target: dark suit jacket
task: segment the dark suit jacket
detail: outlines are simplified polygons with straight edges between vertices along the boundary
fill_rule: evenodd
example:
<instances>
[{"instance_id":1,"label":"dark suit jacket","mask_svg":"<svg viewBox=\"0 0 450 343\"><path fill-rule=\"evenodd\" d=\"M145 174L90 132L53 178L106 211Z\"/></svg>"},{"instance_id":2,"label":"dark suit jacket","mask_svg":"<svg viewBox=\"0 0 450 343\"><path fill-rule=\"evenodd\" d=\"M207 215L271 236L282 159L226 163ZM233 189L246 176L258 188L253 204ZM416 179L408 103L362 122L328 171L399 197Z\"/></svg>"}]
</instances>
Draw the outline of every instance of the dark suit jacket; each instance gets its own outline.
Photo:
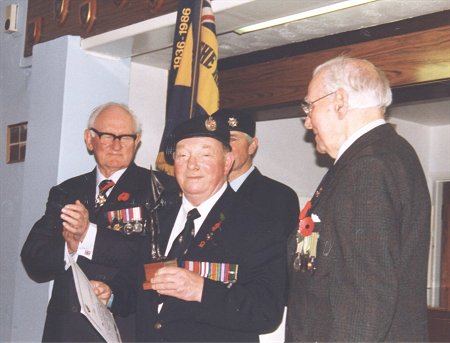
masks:
<instances>
[{"instance_id":1,"label":"dark suit jacket","mask_svg":"<svg viewBox=\"0 0 450 343\"><path fill-rule=\"evenodd\" d=\"M237 191L238 194L247 200L266 215L278 221L282 224L282 228L286 238L298 227L299 203L298 197L294 190L284 184L263 175L262 175L256 167L249 175L241 186Z\"/></svg>"},{"instance_id":2,"label":"dark suit jacket","mask_svg":"<svg viewBox=\"0 0 450 343\"><path fill-rule=\"evenodd\" d=\"M253 208L236 195L229 186L226 191L213 207L190 246L184 260L195 261L230 263L239 265L237 282L231 286L220 282L205 279L201 303L184 301L171 297L166 297L161 312L157 313L158 297L154 290L143 291L142 286L144 268L140 265L140 275L137 285L137 332L139 341L209 341L258 341L258 334L271 331L280 323L284 304L283 293L285 286L285 246L285 240L273 228L274 223L265 219ZM180 202L164 208L160 212L162 251L164 251L181 204ZM125 297L123 292L113 286L114 295L113 311L122 311L133 302L122 301ZM225 219L209 241L206 237L211 234L213 226L220 221L221 217ZM202 247L202 240L207 243Z\"/></svg>"},{"instance_id":3,"label":"dark suit jacket","mask_svg":"<svg viewBox=\"0 0 450 343\"><path fill-rule=\"evenodd\" d=\"M290 237L288 246L290 278L286 341L372 341L427 341L426 286L430 223L430 199L426 182L420 163L412 147L394 131L391 125L386 124L375 128L355 141L332 168L331 184L323 189L314 212L322 221L316 224L315 230L320 234L316 263L317 269L312 276L309 272L295 272L292 267L295 248L295 236Z\"/></svg>"},{"instance_id":4,"label":"dark suit jacket","mask_svg":"<svg viewBox=\"0 0 450 343\"><path fill-rule=\"evenodd\" d=\"M62 226L60 218L60 211L63 206L78 199L83 202L89 211L90 221L97 224L98 228L92 261L80 255L77 262L89 279L107 282L113 278L119 269L137 261L139 242L143 240L142 236L127 236L106 228L107 224L107 211L124 208L130 208L143 205L149 199L150 183L150 175L148 170L137 166L133 162L120 178L108 197L105 204L97 214L94 210L94 202L96 187L96 169L89 173L72 178L51 189L49 195L45 215L35 223L24 245L21 253L22 261L31 278L38 282L43 282L54 280L52 295L48 307L43 337L43 341L99 341L103 340L87 320L81 313L71 269L65 270L64 255L65 242L62 236ZM118 325L124 339L134 340L134 323L125 318L116 318ZM174 179L163 174L155 172L162 182L174 188ZM124 192L128 193L131 197L126 201L118 201L118 196Z\"/></svg>"}]
</instances>

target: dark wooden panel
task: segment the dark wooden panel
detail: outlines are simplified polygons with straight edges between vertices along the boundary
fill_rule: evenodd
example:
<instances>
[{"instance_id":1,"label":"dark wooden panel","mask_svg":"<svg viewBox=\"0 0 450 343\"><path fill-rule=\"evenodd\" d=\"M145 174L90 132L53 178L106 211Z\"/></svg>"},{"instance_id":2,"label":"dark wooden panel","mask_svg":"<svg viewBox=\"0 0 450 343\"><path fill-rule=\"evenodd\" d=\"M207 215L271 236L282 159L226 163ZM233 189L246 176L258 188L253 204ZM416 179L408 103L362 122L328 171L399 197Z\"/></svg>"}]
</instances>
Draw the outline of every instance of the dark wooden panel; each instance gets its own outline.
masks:
<instances>
[{"instance_id":1,"label":"dark wooden panel","mask_svg":"<svg viewBox=\"0 0 450 343\"><path fill-rule=\"evenodd\" d=\"M429 308L428 311L428 320L429 342L450 342L450 311L443 309L433 309Z\"/></svg>"},{"instance_id":2,"label":"dark wooden panel","mask_svg":"<svg viewBox=\"0 0 450 343\"><path fill-rule=\"evenodd\" d=\"M398 104L402 103L406 103L425 100L439 99L446 98L450 98L450 79L447 80L406 86L394 87L393 90L393 103Z\"/></svg>"},{"instance_id":3,"label":"dark wooden panel","mask_svg":"<svg viewBox=\"0 0 450 343\"><path fill-rule=\"evenodd\" d=\"M221 102L221 107L250 108L260 108L270 106L276 106L297 102L306 94L307 86L312 74L313 69L319 64L329 59L342 54L355 57L368 59L385 72L393 87L410 85L448 79L450 78L450 24L442 27L355 44L299 55L288 57L247 66L221 70L219 75Z\"/></svg>"},{"instance_id":4,"label":"dark wooden panel","mask_svg":"<svg viewBox=\"0 0 450 343\"><path fill-rule=\"evenodd\" d=\"M97 11L96 20L90 32L86 31L79 21L79 7L86 0L69 0L69 12L63 25L59 25L53 14L53 0L30 0L28 4L27 22L29 23L38 18L42 18L42 25L40 42L45 42L66 35L71 35L80 36L84 38L106 32L139 22L177 10L178 0L128 0L123 7L117 6L113 0L97 0ZM32 51L33 42L28 39L26 40L24 56L30 56ZM30 37L30 28L27 24L27 37Z\"/></svg>"}]
</instances>

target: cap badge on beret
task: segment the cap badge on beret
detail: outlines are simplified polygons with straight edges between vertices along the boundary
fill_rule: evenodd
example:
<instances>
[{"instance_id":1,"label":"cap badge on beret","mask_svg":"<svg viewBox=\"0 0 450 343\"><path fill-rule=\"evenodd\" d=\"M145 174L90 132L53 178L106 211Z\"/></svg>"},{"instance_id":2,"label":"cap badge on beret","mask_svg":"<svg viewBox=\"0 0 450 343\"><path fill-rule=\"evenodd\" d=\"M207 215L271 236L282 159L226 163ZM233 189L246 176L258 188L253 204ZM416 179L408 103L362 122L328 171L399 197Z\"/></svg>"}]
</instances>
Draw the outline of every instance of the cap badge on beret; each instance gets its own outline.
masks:
<instances>
[{"instance_id":1,"label":"cap badge on beret","mask_svg":"<svg viewBox=\"0 0 450 343\"><path fill-rule=\"evenodd\" d=\"M205 128L209 131L215 131L217 128L217 124L215 120L209 116L205 121Z\"/></svg>"},{"instance_id":2,"label":"cap badge on beret","mask_svg":"<svg viewBox=\"0 0 450 343\"><path fill-rule=\"evenodd\" d=\"M237 126L239 125L237 124L239 124L237 119L234 117L229 117L228 120L228 125L233 128Z\"/></svg>"}]
</instances>

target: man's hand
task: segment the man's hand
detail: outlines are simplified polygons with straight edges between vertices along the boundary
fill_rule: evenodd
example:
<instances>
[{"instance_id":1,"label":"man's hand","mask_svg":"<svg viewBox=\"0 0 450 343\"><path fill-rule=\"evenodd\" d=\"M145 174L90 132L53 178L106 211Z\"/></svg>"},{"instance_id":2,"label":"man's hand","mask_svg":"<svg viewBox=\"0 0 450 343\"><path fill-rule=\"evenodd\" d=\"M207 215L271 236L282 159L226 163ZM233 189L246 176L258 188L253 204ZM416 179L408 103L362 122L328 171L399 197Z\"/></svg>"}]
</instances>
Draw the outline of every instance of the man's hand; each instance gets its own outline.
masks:
<instances>
[{"instance_id":1,"label":"man's hand","mask_svg":"<svg viewBox=\"0 0 450 343\"><path fill-rule=\"evenodd\" d=\"M90 280L91 285L99 301L103 303L105 305L107 305L112 293L110 287L106 284L100 281L92 280Z\"/></svg>"},{"instance_id":2,"label":"man's hand","mask_svg":"<svg viewBox=\"0 0 450 343\"><path fill-rule=\"evenodd\" d=\"M63 221L63 236L67 243L69 252L71 253L76 251L78 248L79 242L82 241L86 234L87 230L89 226L89 215L88 211L82 203L78 200L73 204L68 204L62 208L60 217Z\"/></svg>"},{"instance_id":3,"label":"man's hand","mask_svg":"<svg viewBox=\"0 0 450 343\"><path fill-rule=\"evenodd\" d=\"M150 280L152 288L160 294L175 297L187 301L194 301L201 302L204 280L201 276L185 269L177 267L163 267L156 272L154 277Z\"/></svg>"}]
</instances>

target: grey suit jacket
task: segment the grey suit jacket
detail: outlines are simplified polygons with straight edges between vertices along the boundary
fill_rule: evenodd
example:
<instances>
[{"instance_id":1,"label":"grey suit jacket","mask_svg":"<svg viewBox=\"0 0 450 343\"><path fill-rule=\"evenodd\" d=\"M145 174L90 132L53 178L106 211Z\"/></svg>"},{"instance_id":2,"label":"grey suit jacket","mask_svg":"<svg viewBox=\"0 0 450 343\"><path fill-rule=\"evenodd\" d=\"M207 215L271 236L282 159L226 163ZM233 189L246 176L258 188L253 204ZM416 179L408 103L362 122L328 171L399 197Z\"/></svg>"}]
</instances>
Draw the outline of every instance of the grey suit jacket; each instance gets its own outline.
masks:
<instances>
[{"instance_id":1,"label":"grey suit jacket","mask_svg":"<svg viewBox=\"0 0 450 343\"><path fill-rule=\"evenodd\" d=\"M295 234L290 237L288 245L288 260L290 276L286 339L290 341L421 341L427 340L426 282L430 224L430 199L424 173L414 150L388 123L370 131L355 141L332 168L325 178L325 185L312 211L320 218L321 223L316 223L315 230L320 234L316 264L317 269L312 275L308 272L295 272L292 267L295 249Z\"/></svg>"}]
</instances>

